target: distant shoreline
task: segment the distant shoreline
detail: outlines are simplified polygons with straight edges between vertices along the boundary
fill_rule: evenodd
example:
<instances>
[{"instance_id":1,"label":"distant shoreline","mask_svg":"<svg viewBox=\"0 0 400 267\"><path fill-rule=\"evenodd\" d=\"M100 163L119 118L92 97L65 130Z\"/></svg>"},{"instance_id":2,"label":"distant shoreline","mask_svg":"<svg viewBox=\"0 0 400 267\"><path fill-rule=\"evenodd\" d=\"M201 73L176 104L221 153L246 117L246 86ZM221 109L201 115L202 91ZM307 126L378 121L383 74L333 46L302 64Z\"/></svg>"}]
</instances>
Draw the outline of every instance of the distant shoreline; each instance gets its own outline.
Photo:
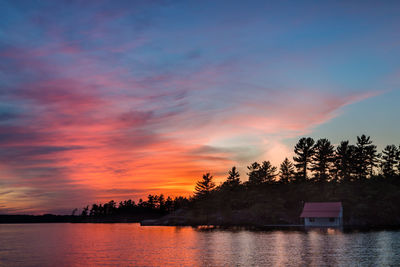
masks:
<instances>
[{"instance_id":1,"label":"distant shoreline","mask_svg":"<svg viewBox=\"0 0 400 267\"><path fill-rule=\"evenodd\" d=\"M138 217L140 216L124 217L95 217L83 216L61 215L46 214L44 215L0 215L0 224L12 224L35 223L138 223L144 219L148 219L149 218Z\"/></svg>"},{"instance_id":2,"label":"distant shoreline","mask_svg":"<svg viewBox=\"0 0 400 267\"><path fill-rule=\"evenodd\" d=\"M101 224L124 223L140 223L142 227L161 226L184 227L194 227L203 230L214 230L218 229L223 230L244 230L267 231L281 230L290 231L301 231L313 229L327 229L330 227L320 227L318 228L306 227L300 224L292 224L256 225L236 225L232 224L228 225L212 225L190 224L169 224L163 223L162 218L139 220L136 218L121 217L117 218L108 217L100 218L92 218L80 216L47 214L45 215L0 215L0 224L24 224L53 223L90 223ZM377 231L392 230L396 231L400 230L400 225L344 225L338 229L345 231L346 232L363 231Z\"/></svg>"}]
</instances>

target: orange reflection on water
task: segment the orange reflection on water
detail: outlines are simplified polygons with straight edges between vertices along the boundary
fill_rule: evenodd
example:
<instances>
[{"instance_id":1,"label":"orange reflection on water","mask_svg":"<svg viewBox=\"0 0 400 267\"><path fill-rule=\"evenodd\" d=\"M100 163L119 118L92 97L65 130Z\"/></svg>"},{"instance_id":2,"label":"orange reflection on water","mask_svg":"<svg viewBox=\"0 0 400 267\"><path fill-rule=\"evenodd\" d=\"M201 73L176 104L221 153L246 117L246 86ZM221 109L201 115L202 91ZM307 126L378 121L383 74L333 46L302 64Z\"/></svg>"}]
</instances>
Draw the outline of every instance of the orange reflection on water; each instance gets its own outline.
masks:
<instances>
[{"instance_id":1,"label":"orange reflection on water","mask_svg":"<svg viewBox=\"0 0 400 267\"><path fill-rule=\"evenodd\" d=\"M0 225L0 266L7 266L195 266L337 266L372 265L399 266L400 257L395 248L400 246L400 232L341 233L340 231L323 231L315 229L310 231L262 231L207 229L199 229L188 227L141 227L137 224L12 224L8 225Z\"/></svg>"}]
</instances>

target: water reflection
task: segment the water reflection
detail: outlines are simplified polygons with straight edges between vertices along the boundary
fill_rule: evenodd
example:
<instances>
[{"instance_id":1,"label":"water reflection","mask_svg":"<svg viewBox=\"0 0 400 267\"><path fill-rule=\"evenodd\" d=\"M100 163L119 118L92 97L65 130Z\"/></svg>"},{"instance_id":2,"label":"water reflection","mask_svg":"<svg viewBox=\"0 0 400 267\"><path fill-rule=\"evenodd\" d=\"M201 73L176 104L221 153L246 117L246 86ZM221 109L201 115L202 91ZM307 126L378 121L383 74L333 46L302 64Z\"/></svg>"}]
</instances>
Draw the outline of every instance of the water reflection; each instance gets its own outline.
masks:
<instances>
[{"instance_id":1,"label":"water reflection","mask_svg":"<svg viewBox=\"0 0 400 267\"><path fill-rule=\"evenodd\" d=\"M297 231L258 231L238 230L234 231L218 230L205 231L188 227L141 227L136 224L30 224L18 225L0 225L0 266L114 266L118 265L123 266L342 266L363 265L400 266L400 232L393 231L346 233L336 229Z\"/></svg>"}]
</instances>

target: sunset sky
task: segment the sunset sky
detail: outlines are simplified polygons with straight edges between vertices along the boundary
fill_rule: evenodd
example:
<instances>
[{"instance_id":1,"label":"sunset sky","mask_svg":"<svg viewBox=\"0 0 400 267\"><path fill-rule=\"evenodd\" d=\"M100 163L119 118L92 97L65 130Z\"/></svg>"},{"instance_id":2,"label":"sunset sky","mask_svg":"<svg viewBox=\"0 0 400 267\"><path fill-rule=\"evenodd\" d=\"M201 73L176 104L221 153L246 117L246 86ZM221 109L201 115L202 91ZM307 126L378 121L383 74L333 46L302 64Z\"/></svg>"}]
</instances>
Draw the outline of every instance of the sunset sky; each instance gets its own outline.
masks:
<instances>
[{"instance_id":1,"label":"sunset sky","mask_svg":"<svg viewBox=\"0 0 400 267\"><path fill-rule=\"evenodd\" d=\"M51 213L68 214L74 208L101 201L145 198L150 193L188 196L203 173L211 171L218 183L224 179L229 168L235 165L241 170L242 180L247 180L245 169L251 162L269 160L277 166L285 157L292 157L293 146L300 137L328 138L335 144L347 139L354 143L357 135L369 134L380 150L385 144L400 144L400 3L396 1L323 1L323 5L316 5L317 1L280 1L274 4L267 1L36 1L0 0L0 213Z\"/></svg>"}]
</instances>

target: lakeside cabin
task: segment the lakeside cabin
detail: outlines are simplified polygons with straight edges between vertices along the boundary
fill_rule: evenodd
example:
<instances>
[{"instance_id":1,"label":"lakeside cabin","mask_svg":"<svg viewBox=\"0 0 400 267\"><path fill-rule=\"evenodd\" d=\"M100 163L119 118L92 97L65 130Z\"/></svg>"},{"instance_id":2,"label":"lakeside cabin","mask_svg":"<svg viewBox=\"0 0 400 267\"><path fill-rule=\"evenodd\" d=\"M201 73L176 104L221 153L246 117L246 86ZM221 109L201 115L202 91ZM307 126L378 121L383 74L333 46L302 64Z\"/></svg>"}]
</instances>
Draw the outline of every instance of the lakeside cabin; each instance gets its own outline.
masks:
<instances>
[{"instance_id":1,"label":"lakeside cabin","mask_svg":"<svg viewBox=\"0 0 400 267\"><path fill-rule=\"evenodd\" d=\"M343 210L341 202L306 202L300 217L304 219L304 225L307 227L338 227L342 226L343 220Z\"/></svg>"}]
</instances>

